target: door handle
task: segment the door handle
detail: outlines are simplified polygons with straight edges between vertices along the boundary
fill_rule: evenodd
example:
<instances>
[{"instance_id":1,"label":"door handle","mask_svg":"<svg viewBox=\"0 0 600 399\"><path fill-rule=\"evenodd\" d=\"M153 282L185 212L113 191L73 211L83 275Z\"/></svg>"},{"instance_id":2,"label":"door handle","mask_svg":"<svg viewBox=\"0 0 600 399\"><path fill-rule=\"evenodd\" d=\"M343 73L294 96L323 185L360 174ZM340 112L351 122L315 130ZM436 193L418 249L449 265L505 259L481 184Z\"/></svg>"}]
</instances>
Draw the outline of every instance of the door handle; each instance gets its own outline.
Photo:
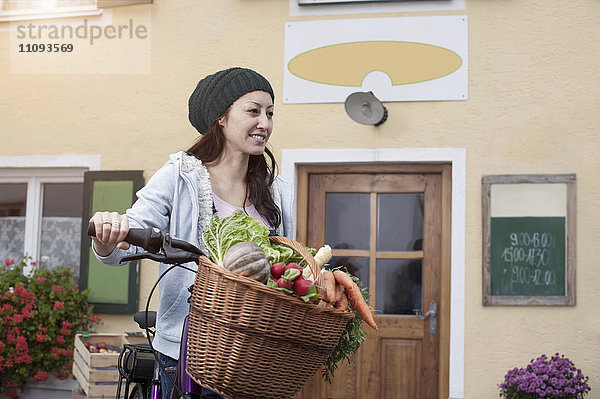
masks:
<instances>
[{"instance_id":1,"label":"door handle","mask_svg":"<svg viewBox=\"0 0 600 399\"><path fill-rule=\"evenodd\" d=\"M420 314L420 310L418 310L416 315L420 320L424 320L428 318L431 320L429 320L430 334L432 335L436 334L437 330L437 303L433 300L432 300L429 307L429 310L423 315Z\"/></svg>"}]
</instances>

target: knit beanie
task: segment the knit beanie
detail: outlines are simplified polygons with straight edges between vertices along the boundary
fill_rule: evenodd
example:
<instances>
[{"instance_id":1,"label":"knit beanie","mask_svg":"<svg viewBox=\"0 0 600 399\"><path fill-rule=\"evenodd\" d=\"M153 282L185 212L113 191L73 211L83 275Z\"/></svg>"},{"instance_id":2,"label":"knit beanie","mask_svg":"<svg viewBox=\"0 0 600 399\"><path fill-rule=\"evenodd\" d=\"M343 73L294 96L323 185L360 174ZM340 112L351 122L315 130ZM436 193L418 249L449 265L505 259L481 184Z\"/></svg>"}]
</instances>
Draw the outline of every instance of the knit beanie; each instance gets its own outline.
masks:
<instances>
[{"instance_id":1,"label":"knit beanie","mask_svg":"<svg viewBox=\"0 0 600 399\"><path fill-rule=\"evenodd\" d=\"M189 119L191 123L197 130L201 134L206 133L211 127L215 119L224 114L228 107L239 98L247 93L258 90L268 92L274 101L274 92L269 82L260 74L250 69L237 67L234 67L214 73L200 80L190 97L188 102L189 112Z\"/></svg>"}]
</instances>

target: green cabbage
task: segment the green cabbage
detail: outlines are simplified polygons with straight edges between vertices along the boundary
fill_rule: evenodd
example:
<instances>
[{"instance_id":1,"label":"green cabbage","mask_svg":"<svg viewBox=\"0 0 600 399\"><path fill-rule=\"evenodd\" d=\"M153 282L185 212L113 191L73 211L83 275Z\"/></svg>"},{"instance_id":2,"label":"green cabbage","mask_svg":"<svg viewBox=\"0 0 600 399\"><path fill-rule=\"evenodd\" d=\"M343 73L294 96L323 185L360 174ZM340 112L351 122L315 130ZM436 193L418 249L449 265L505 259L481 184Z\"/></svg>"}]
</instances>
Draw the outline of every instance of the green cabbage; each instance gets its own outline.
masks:
<instances>
[{"instance_id":1,"label":"green cabbage","mask_svg":"<svg viewBox=\"0 0 600 399\"><path fill-rule=\"evenodd\" d=\"M240 242L251 241L255 243L262 248L268 258L270 255L273 259L269 263L286 263L294 262L302 264L302 257L287 246L275 244L271 245L269 239L269 229L253 218L244 213L242 210L237 210L231 215L224 218L220 218L215 215L204 229L202 233L202 237L205 247L209 253L211 261L219 265L223 266L223 258L228 249L235 244ZM307 248L313 256L316 252L315 248Z\"/></svg>"},{"instance_id":2,"label":"green cabbage","mask_svg":"<svg viewBox=\"0 0 600 399\"><path fill-rule=\"evenodd\" d=\"M208 225L203 229L202 238L205 246L210 255L211 260L218 265L223 265L223 258L228 249L235 244L241 242L250 241L254 242L261 247L264 251L266 247L270 247L269 238L269 229L253 218L249 216L240 210L236 210L233 214L225 218L220 218L214 215Z\"/></svg>"}]
</instances>

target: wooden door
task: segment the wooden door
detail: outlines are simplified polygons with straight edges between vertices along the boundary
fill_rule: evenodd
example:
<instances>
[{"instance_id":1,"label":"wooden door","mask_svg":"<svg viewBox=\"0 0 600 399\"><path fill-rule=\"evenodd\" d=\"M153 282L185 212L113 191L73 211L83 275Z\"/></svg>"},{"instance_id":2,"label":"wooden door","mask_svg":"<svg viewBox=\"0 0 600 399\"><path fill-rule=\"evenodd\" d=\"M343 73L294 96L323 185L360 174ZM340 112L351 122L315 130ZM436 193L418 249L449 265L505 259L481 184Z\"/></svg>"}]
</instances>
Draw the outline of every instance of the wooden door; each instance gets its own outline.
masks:
<instances>
[{"instance_id":1,"label":"wooden door","mask_svg":"<svg viewBox=\"0 0 600 399\"><path fill-rule=\"evenodd\" d=\"M370 304L376 311L377 333L363 325L368 337L362 346L356 359L351 365L341 363L331 386L316 375L298 396L303 399L326 398L394 398L419 399L448 398L449 246L449 166L440 165L432 166L432 172L420 165L342 165L325 167L311 166L299 173L299 192L298 205L299 209L298 238L314 248L328 243L334 249L330 267L344 265L369 288ZM422 315L437 306L435 317L422 319ZM307 189L305 193L301 191L304 184Z\"/></svg>"}]
</instances>

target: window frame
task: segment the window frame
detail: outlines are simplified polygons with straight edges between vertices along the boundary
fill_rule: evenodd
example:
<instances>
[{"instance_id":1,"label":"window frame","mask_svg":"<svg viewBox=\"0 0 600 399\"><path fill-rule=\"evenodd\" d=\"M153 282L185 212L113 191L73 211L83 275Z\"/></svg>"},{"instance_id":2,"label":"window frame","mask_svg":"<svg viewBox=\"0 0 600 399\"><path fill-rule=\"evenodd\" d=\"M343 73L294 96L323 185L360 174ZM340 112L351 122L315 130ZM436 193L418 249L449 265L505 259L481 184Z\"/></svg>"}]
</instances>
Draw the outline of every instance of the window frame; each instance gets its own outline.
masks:
<instances>
[{"instance_id":1,"label":"window frame","mask_svg":"<svg viewBox=\"0 0 600 399\"><path fill-rule=\"evenodd\" d=\"M100 162L100 156L91 156L28 156L6 157L0 156L0 183L27 183L27 190L25 220L24 247L23 255L28 255L39 262L41 237L43 194L43 183L84 183L84 172L92 170L99 170Z\"/></svg>"},{"instance_id":2,"label":"window frame","mask_svg":"<svg viewBox=\"0 0 600 399\"><path fill-rule=\"evenodd\" d=\"M94 0L92 5L78 5L59 7L57 3L64 0L55 0L52 7L36 9L4 10L5 0L0 0L0 22L4 22L25 21L43 19L52 19L76 17L91 17L103 15L103 9L124 6L142 4L151 4L154 0Z\"/></svg>"},{"instance_id":3,"label":"window frame","mask_svg":"<svg viewBox=\"0 0 600 399\"><path fill-rule=\"evenodd\" d=\"M103 10L98 7L98 1L96 0L93 5L78 6L60 7L55 2L51 7L36 9L4 10L4 0L0 0L0 22L18 21L44 19L52 19L70 17L85 17L102 15Z\"/></svg>"}]
</instances>

